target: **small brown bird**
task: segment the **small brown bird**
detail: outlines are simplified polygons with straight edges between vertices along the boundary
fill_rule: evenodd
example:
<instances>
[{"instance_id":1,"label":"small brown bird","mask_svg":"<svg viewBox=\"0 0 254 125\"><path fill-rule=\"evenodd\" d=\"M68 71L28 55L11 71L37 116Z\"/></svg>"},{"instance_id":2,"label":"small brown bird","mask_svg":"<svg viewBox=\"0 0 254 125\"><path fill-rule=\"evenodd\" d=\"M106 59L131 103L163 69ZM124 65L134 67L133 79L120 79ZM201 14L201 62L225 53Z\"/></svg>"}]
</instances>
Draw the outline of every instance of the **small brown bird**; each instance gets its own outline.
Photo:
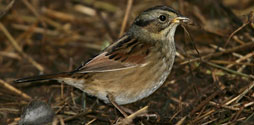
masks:
<instances>
[{"instance_id":1,"label":"small brown bird","mask_svg":"<svg viewBox=\"0 0 254 125\"><path fill-rule=\"evenodd\" d=\"M157 6L146 10L139 15L126 33L119 39L86 64L81 66L77 70L70 72L66 72L49 75L44 75L20 79L15 81L17 83L30 82L42 80L56 80L67 84L77 88L92 96L95 96L106 103L110 102L115 105L121 105L134 102L150 95L163 84L170 73L173 65L176 52L175 48L174 37L175 31L178 25L182 22L189 22L188 18L182 16L170 7L164 6Z\"/></svg>"}]
</instances>

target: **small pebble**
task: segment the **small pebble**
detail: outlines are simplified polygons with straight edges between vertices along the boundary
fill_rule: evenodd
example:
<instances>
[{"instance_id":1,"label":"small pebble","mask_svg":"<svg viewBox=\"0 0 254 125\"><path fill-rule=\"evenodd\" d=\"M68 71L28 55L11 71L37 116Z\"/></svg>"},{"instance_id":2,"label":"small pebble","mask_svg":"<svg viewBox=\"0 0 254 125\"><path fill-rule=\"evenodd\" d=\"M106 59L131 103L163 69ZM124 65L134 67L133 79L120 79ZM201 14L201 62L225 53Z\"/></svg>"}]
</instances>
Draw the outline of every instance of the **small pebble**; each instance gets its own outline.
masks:
<instances>
[{"instance_id":1,"label":"small pebble","mask_svg":"<svg viewBox=\"0 0 254 125\"><path fill-rule=\"evenodd\" d=\"M36 100L34 101L33 101L25 107L25 108L21 116L21 120L19 121L19 125L40 125L48 123L53 121L54 115L54 113L50 106L46 103L41 101Z\"/></svg>"}]
</instances>

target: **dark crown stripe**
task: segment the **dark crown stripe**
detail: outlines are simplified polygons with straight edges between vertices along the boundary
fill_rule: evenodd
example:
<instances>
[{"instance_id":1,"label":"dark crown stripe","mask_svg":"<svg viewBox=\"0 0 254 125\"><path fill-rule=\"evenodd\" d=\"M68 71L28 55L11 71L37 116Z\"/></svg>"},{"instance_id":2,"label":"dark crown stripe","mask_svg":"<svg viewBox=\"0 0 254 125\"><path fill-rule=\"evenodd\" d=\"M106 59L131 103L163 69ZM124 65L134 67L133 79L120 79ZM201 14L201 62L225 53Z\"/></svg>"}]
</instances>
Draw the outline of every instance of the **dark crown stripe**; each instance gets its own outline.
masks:
<instances>
[{"instance_id":1,"label":"dark crown stripe","mask_svg":"<svg viewBox=\"0 0 254 125\"><path fill-rule=\"evenodd\" d=\"M177 14L178 16L179 14L179 13L173 9L167 6L159 5L161 6L156 6L152 8L150 8L144 11L145 12L151 11L154 10L162 10L172 12Z\"/></svg>"}]
</instances>

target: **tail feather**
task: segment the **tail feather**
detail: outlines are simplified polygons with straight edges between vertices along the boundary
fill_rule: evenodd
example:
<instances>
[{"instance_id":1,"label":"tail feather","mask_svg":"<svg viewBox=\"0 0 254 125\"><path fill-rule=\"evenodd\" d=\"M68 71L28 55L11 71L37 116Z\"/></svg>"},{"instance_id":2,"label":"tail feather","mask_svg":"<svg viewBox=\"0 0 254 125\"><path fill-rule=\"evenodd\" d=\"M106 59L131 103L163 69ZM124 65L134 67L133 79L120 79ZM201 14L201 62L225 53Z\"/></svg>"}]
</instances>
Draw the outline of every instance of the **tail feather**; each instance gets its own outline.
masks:
<instances>
[{"instance_id":1,"label":"tail feather","mask_svg":"<svg viewBox=\"0 0 254 125\"><path fill-rule=\"evenodd\" d=\"M19 83L30 82L39 81L46 80L50 80L57 79L57 78L70 76L71 73L67 72L64 72L55 74L42 75L30 77L19 79L14 81L14 83Z\"/></svg>"}]
</instances>

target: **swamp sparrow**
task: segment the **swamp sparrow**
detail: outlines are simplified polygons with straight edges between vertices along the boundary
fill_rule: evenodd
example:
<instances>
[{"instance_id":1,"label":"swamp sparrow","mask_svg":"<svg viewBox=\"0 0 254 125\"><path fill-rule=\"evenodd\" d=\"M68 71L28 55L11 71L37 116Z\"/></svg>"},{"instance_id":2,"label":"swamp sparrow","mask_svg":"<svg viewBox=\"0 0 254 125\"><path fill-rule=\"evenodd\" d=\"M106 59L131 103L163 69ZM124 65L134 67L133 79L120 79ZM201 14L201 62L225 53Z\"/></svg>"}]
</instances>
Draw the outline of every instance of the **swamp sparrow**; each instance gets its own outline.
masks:
<instances>
[{"instance_id":1,"label":"swamp sparrow","mask_svg":"<svg viewBox=\"0 0 254 125\"><path fill-rule=\"evenodd\" d=\"M79 89L84 92L92 96L95 96L106 103L113 102L117 105L121 105L134 102L150 95L164 83L171 71L176 53L174 39L175 30L181 22L189 22L188 18L182 16L170 7L164 6L157 6L146 10L139 15L126 33L115 42L86 64L71 72L66 72L48 75L43 75L21 79L14 81L17 83L30 82L42 80L56 80L67 84Z\"/></svg>"}]
</instances>

